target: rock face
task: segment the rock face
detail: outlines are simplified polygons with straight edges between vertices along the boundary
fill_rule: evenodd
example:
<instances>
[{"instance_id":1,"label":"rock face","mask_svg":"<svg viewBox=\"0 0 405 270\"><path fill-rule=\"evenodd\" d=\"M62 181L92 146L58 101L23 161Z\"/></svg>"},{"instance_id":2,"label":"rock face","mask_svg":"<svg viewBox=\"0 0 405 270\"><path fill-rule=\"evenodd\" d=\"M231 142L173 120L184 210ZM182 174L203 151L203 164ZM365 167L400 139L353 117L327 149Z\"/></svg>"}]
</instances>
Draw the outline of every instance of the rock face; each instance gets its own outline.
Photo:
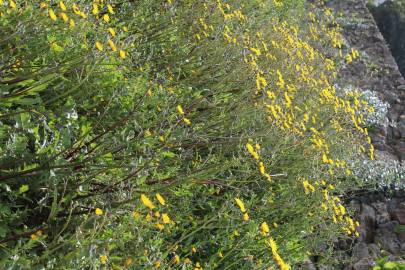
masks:
<instances>
[{"instance_id":1,"label":"rock face","mask_svg":"<svg viewBox=\"0 0 405 270\"><path fill-rule=\"evenodd\" d=\"M402 223L405 216L405 193L403 197L399 197L391 199L383 199L372 202L364 202L359 201L355 202L360 210L357 215L361 221L360 236L352 249L352 258L354 262L351 269L371 269L375 259L385 256L389 256L393 260L400 261L405 260L405 254L404 250L405 244L405 223Z\"/></svg>"},{"instance_id":2,"label":"rock face","mask_svg":"<svg viewBox=\"0 0 405 270\"><path fill-rule=\"evenodd\" d=\"M377 150L389 153L401 161L405 159L405 81L399 70L397 65L385 40L380 32L372 15L366 5L367 0L329 0L326 4L336 11L343 14L341 22L344 32L344 36L347 41L348 45L359 50L363 56L360 60L353 64L348 66L339 72L340 80L344 83L350 82L353 86L363 90L371 90L377 92L381 100L387 102L390 106L387 117L386 125L380 127L378 131L373 132L372 136L373 143Z\"/></svg>"},{"instance_id":3,"label":"rock face","mask_svg":"<svg viewBox=\"0 0 405 270\"><path fill-rule=\"evenodd\" d=\"M360 60L353 64L349 65L339 72L339 78L343 85L349 83L355 87L364 90L371 90L377 93L381 100L389 103L390 107L387 114L386 124L382 126L371 134L374 146L385 157L401 161L405 161L405 80L401 74L386 42L379 30L374 19L366 5L367 0L328 0L326 5L342 15L340 23L343 28L345 38L349 46L359 50L362 56ZM352 208L356 209L356 219L360 221L361 225L359 229L360 237L352 243L338 244L340 251L345 251L352 264L332 269L361 270L372 269L376 259L386 256L395 261L405 261L405 191L396 194L390 199L381 194L376 197L363 196L352 202ZM384 1L377 1L379 5Z\"/></svg>"}]
</instances>

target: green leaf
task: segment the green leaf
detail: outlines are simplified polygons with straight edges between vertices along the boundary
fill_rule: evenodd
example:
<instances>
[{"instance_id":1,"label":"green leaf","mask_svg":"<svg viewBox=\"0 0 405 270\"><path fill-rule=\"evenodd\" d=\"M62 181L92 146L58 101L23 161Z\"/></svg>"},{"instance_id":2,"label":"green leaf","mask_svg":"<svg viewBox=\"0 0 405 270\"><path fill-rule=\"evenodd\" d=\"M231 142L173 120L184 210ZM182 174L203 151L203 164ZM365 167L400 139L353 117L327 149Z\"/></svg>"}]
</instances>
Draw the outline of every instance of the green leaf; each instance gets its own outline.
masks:
<instances>
[{"instance_id":1,"label":"green leaf","mask_svg":"<svg viewBox=\"0 0 405 270\"><path fill-rule=\"evenodd\" d=\"M19 194L21 194L27 192L29 190L29 186L27 185L22 185L19 189Z\"/></svg>"},{"instance_id":2,"label":"green leaf","mask_svg":"<svg viewBox=\"0 0 405 270\"><path fill-rule=\"evenodd\" d=\"M163 152L160 154L164 157L172 158L176 156L176 154L172 152L168 151L167 152Z\"/></svg>"},{"instance_id":3,"label":"green leaf","mask_svg":"<svg viewBox=\"0 0 405 270\"><path fill-rule=\"evenodd\" d=\"M396 269L397 265L396 263L392 262L388 262L384 264L383 269L391 270Z\"/></svg>"}]
</instances>

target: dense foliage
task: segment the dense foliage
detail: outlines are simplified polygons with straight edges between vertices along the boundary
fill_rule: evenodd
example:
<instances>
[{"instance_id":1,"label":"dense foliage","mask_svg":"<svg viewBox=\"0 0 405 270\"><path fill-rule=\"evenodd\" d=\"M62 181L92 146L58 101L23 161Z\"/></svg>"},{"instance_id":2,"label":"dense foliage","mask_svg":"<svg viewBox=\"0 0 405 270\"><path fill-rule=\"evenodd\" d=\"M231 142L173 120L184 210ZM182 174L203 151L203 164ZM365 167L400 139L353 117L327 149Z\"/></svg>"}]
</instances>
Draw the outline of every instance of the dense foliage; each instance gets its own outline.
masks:
<instances>
[{"instance_id":1,"label":"dense foliage","mask_svg":"<svg viewBox=\"0 0 405 270\"><path fill-rule=\"evenodd\" d=\"M374 153L364 120L364 113L374 111L357 92L338 92L333 83L339 68L357 60L358 52L345 46L330 9L304 5L304 0L238 0L180 1L174 0L102 1L32 1L0 0L0 200L0 268L5 269L283 269L296 268L311 255L334 263L327 248L319 249L320 244L331 243L338 237L355 237L358 223L351 218L339 196L353 187L353 169L349 162L365 154L373 160Z\"/></svg>"}]
</instances>

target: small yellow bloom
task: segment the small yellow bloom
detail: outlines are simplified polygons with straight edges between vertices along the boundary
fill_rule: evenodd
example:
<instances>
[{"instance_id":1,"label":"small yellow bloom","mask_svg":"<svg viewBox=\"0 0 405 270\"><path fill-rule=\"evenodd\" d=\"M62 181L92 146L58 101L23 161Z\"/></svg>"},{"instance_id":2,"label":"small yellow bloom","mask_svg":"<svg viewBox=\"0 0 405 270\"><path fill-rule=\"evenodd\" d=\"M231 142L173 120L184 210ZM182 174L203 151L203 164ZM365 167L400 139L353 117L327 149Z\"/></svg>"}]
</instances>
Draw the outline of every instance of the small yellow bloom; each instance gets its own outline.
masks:
<instances>
[{"instance_id":1,"label":"small yellow bloom","mask_svg":"<svg viewBox=\"0 0 405 270\"><path fill-rule=\"evenodd\" d=\"M196 253L197 251L195 247L192 247L192 253Z\"/></svg>"},{"instance_id":2,"label":"small yellow bloom","mask_svg":"<svg viewBox=\"0 0 405 270\"><path fill-rule=\"evenodd\" d=\"M103 51L103 46L98 40L95 44L96 48L100 51Z\"/></svg>"},{"instance_id":3,"label":"small yellow bloom","mask_svg":"<svg viewBox=\"0 0 405 270\"><path fill-rule=\"evenodd\" d=\"M161 262L160 261L156 261L154 264L156 268L160 267L161 266Z\"/></svg>"},{"instance_id":4,"label":"small yellow bloom","mask_svg":"<svg viewBox=\"0 0 405 270\"><path fill-rule=\"evenodd\" d=\"M49 5L47 3L43 2L40 3L40 8L45 8Z\"/></svg>"},{"instance_id":5,"label":"small yellow bloom","mask_svg":"<svg viewBox=\"0 0 405 270\"><path fill-rule=\"evenodd\" d=\"M95 214L99 216L103 215L103 210L99 208L96 208L95 210Z\"/></svg>"},{"instance_id":6,"label":"small yellow bloom","mask_svg":"<svg viewBox=\"0 0 405 270\"><path fill-rule=\"evenodd\" d=\"M94 4L91 6L93 6L93 10L92 11L93 15L97 15L99 13L99 9L97 4L96 3L92 3Z\"/></svg>"},{"instance_id":7,"label":"small yellow bloom","mask_svg":"<svg viewBox=\"0 0 405 270\"><path fill-rule=\"evenodd\" d=\"M156 223L155 226L159 231L160 229L160 231L164 229L164 225L159 223Z\"/></svg>"},{"instance_id":8,"label":"small yellow bloom","mask_svg":"<svg viewBox=\"0 0 405 270\"><path fill-rule=\"evenodd\" d=\"M246 144L246 145L248 152L252 155L254 159L259 160L259 156L257 152L254 150L253 146L249 143Z\"/></svg>"},{"instance_id":9,"label":"small yellow bloom","mask_svg":"<svg viewBox=\"0 0 405 270\"><path fill-rule=\"evenodd\" d=\"M263 222L260 227L261 234L263 235L267 235L269 232L269 227L267 223L265 222Z\"/></svg>"},{"instance_id":10,"label":"small yellow bloom","mask_svg":"<svg viewBox=\"0 0 405 270\"><path fill-rule=\"evenodd\" d=\"M111 35L111 36L115 37L116 35L116 33L114 29L110 27L109 26L108 31Z\"/></svg>"},{"instance_id":11,"label":"small yellow bloom","mask_svg":"<svg viewBox=\"0 0 405 270\"><path fill-rule=\"evenodd\" d=\"M71 29L75 27L75 23L73 19L70 19L69 22L69 26Z\"/></svg>"},{"instance_id":12,"label":"small yellow bloom","mask_svg":"<svg viewBox=\"0 0 405 270\"><path fill-rule=\"evenodd\" d=\"M133 210L132 215L134 219L138 219L140 215L140 213L136 211L134 211Z\"/></svg>"},{"instance_id":13,"label":"small yellow bloom","mask_svg":"<svg viewBox=\"0 0 405 270\"><path fill-rule=\"evenodd\" d=\"M244 213L243 218L244 221L248 221L249 219L249 215L246 213Z\"/></svg>"},{"instance_id":14,"label":"small yellow bloom","mask_svg":"<svg viewBox=\"0 0 405 270\"><path fill-rule=\"evenodd\" d=\"M106 265L107 263L108 258L107 257L106 255L101 255L99 258L100 262L102 265Z\"/></svg>"},{"instance_id":15,"label":"small yellow bloom","mask_svg":"<svg viewBox=\"0 0 405 270\"><path fill-rule=\"evenodd\" d=\"M181 263L180 262L180 257L177 255L175 255L174 259L174 263L177 264Z\"/></svg>"},{"instance_id":16,"label":"small yellow bloom","mask_svg":"<svg viewBox=\"0 0 405 270\"><path fill-rule=\"evenodd\" d=\"M30 237L33 241L36 241L40 238L35 234L31 234Z\"/></svg>"},{"instance_id":17,"label":"small yellow bloom","mask_svg":"<svg viewBox=\"0 0 405 270\"><path fill-rule=\"evenodd\" d=\"M16 9L16 4L13 0L9 0L10 7L13 9Z\"/></svg>"},{"instance_id":18,"label":"small yellow bloom","mask_svg":"<svg viewBox=\"0 0 405 270\"><path fill-rule=\"evenodd\" d=\"M184 111L181 105L178 105L177 108L177 112L178 110L179 114L184 115Z\"/></svg>"},{"instance_id":19,"label":"small yellow bloom","mask_svg":"<svg viewBox=\"0 0 405 270\"><path fill-rule=\"evenodd\" d=\"M164 206L165 204L165 199L158 193L157 192L156 197L160 204Z\"/></svg>"},{"instance_id":20,"label":"small yellow bloom","mask_svg":"<svg viewBox=\"0 0 405 270\"><path fill-rule=\"evenodd\" d=\"M51 19L51 20L56 21L57 19L57 18L53 10L51 9L49 9L48 12Z\"/></svg>"},{"instance_id":21,"label":"small yellow bloom","mask_svg":"<svg viewBox=\"0 0 405 270\"><path fill-rule=\"evenodd\" d=\"M146 221L150 222L152 220L152 216L148 213L145 218Z\"/></svg>"},{"instance_id":22,"label":"small yellow bloom","mask_svg":"<svg viewBox=\"0 0 405 270\"><path fill-rule=\"evenodd\" d=\"M238 198L235 198L235 201L238 206L243 213L246 212L246 209L243 202Z\"/></svg>"},{"instance_id":23,"label":"small yellow bloom","mask_svg":"<svg viewBox=\"0 0 405 270\"><path fill-rule=\"evenodd\" d=\"M145 195L143 193L141 196L141 202L147 207L151 209L154 209L155 207L151 200Z\"/></svg>"},{"instance_id":24,"label":"small yellow bloom","mask_svg":"<svg viewBox=\"0 0 405 270\"><path fill-rule=\"evenodd\" d=\"M104 14L103 17L103 19L107 24L110 20L110 18L108 14Z\"/></svg>"},{"instance_id":25,"label":"small yellow bloom","mask_svg":"<svg viewBox=\"0 0 405 270\"><path fill-rule=\"evenodd\" d=\"M120 50L119 54L120 58L125 59L126 55L126 52L122 50Z\"/></svg>"},{"instance_id":26,"label":"small yellow bloom","mask_svg":"<svg viewBox=\"0 0 405 270\"><path fill-rule=\"evenodd\" d=\"M183 118L184 123L188 125L191 125L191 121L187 118Z\"/></svg>"},{"instance_id":27,"label":"small yellow bloom","mask_svg":"<svg viewBox=\"0 0 405 270\"><path fill-rule=\"evenodd\" d=\"M59 7L60 7L62 11L66 11L67 9L64 3L62 2L64 1L60 1L59 3Z\"/></svg>"},{"instance_id":28,"label":"small yellow bloom","mask_svg":"<svg viewBox=\"0 0 405 270\"><path fill-rule=\"evenodd\" d=\"M131 266L133 262L132 258L127 258L125 262L125 266L127 267Z\"/></svg>"},{"instance_id":29,"label":"small yellow bloom","mask_svg":"<svg viewBox=\"0 0 405 270\"><path fill-rule=\"evenodd\" d=\"M63 12L62 13L61 11L60 16L64 22L68 22L69 19L67 15Z\"/></svg>"},{"instance_id":30,"label":"small yellow bloom","mask_svg":"<svg viewBox=\"0 0 405 270\"><path fill-rule=\"evenodd\" d=\"M107 8L109 12L109 13L114 14L114 11L112 5L109 4L108 3Z\"/></svg>"},{"instance_id":31,"label":"small yellow bloom","mask_svg":"<svg viewBox=\"0 0 405 270\"><path fill-rule=\"evenodd\" d=\"M163 223L166 224L170 224L171 221L168 215L169 214L162 214Z\"/></svg>"},{"instance_id":32,"label":"small yellow bloom","mask_svg":"<svg viewBox=\"0 0 405 270\"><path fill-rule=\"evenodd\" d=\"M113 41L109 39L108 42L109 45L112 51L115 52L117 51L117 49Z\"/></svg>"}]
</instances>

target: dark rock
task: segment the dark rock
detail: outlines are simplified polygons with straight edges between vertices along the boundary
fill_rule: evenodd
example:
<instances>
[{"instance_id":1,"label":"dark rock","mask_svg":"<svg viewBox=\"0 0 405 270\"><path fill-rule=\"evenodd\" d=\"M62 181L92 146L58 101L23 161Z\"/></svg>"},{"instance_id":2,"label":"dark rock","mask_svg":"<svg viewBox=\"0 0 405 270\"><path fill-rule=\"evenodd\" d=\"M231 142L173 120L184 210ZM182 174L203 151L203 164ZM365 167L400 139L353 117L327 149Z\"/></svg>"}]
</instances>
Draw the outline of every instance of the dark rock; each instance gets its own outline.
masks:
<instances>
[{"instance_id":1,"label":"dark rock","mask_svg":"<svg viewBox=\"0 0 405 270\"><path fill-rule=\"evenodd\" d=\"M354 270L371 270L374 265L374 260L371 258L363 258L363 259L354 264L353 267Z\"/></svg>"},{"instance_id":2,"label":"dark rock","mask_svg":"<svg viewBox=\"0 0 405 270\"><path fill-rule=\"evenodd\" d=\"M380 248L377 244L373 243L372 244L368 244L368 250L371 256L375 259L381 257L381 253Z\"/></svg>"},{"instance_id":3,"label":"dark rock","mask_svg":"<svg viewBox=\"0 0 405 270\"><path fill-rule=\"evenodd\" d=\"M374 240L375 235L376 215L374 208L366 204L362 204L361 207L361 212L359 218L362 225L359 230L360 232L360 241L364 241L367 243L372 243Z\"/></svg>"},{"instance_id":4,"label":"dark rock","mask_svg":"<svg viewBox=\"0 0 405 270\"><path fill-rule=\"evenodd\" d=\"M376 211L376 220L377 224L382 224L386 223L390 221L390 214L388 213L387 206L385 202L377 202L379 203L374 203L373 205Z\"/></svg>"},{"instance_id":5,"label":"dark rock","mask_svg":"<svg viewBox=\"0 0 405 270\"><path fill-rule=\"evenodd\" d=\"M352 255L353 259L357 261L370 256L367 244L363 242L360 242L356 243L354 247L353 246Z\"/></svg>"},{"instance_id":6,"label":"dark rock","mask_svg":"<svg viewBox=\"0 0 405 270\"><path fill-rule=\"evenodd\" d=\"M317 270L316 266L314 264L311 260L307 260L303 262L302 269L305 270Z\"/></svg>"},{"instance_id":7,"label":"dark rock","mask_svg":"<svg viewBox=\"0 0 405 270\"><path fill-rule=\"evenodd\" d=\"M392 217L396 220L402 225L405 225L405 209L403 209L397 208L399 209L395 209L392 214Z\"/></svg>"},{"instance_id":8,"label":"dark rock","mask_svg":"<svg viewBox=\"0 0 405 270\"><path fill-rule=\"evenodd\" d=\"M402 254L405 254L405 243L402 243L400 247L400 251L404 253Z\"/></svg>"},{"instance_id":9,"label":"dark rock","mask_svg":"<svg viewBox=\"0 0 405 270\"><path fill-rule=\"evenodd\" d=\"M382 250L383 250L391 254L397 255L400 254L400 244L395 233L388 231L381 230L379 233L375 238L375 242L379 244L380 244Z\"/></svg>"}]
</instances>

